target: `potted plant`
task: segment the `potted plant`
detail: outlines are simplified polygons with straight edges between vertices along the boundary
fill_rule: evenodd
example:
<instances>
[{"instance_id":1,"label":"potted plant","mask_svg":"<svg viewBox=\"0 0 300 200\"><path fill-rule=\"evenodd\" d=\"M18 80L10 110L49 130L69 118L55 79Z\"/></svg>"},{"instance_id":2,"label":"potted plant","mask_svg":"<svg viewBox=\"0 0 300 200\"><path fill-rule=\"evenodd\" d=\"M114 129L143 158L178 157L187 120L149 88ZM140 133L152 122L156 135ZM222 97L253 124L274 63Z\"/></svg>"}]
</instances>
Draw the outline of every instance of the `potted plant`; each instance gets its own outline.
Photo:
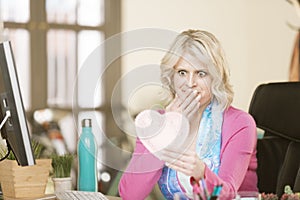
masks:
<instances>
[{"instance_id":1,"label":"potted plant","mask_svg":"<svg viewBox=\"0 0 300 200\"><path fill-rule=\"evenodd\" d=\"M42 149L42 145L38 143L33 141L32 146L36 163L35 165L31 166L19 166L15 159L14 155L11 152L7 159L3 160L0 164L0 181L3 194L4 198L37 198L45 196L46 185L47 185L49 174L51 167L51 159L41 159L40 157ZM7 150L3 151L4 147L1 147L2 151L5 155Z\"/></svg>"},{"instance_id":2,"label":"potted plant","mask_svg":"<svg viewBox=\"0 0 300 200\"><path fill-rule=\"evenodd\" d=\"M53 155L52 158L52 160L53 175L52 179L54 184L54 188L55 192L58 192L66 190L71 190L72 188L71 170L72 168L74 157L72 154L65 154L63 155Z\"/></svg>"}]
</instances>

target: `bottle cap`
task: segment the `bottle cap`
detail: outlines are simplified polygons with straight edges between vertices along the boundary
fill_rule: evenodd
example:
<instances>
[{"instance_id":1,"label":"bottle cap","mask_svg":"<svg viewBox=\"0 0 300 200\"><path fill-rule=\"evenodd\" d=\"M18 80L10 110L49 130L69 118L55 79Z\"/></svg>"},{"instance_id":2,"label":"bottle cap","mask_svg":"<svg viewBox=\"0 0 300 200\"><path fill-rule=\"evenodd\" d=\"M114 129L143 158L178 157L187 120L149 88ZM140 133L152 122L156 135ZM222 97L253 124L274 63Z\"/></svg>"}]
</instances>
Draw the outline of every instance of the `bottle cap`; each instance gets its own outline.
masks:
<instances>
[{"instance_id":1,"label":"bottle cap","mask_svg":"<svg viewBox=\"0 0 300 200\"><path fill-rule=\"evenodd\" d=\"M82 127L92 127L92 123L91 119L83 119L82 122Z\"/></svg>"}]
</instances>

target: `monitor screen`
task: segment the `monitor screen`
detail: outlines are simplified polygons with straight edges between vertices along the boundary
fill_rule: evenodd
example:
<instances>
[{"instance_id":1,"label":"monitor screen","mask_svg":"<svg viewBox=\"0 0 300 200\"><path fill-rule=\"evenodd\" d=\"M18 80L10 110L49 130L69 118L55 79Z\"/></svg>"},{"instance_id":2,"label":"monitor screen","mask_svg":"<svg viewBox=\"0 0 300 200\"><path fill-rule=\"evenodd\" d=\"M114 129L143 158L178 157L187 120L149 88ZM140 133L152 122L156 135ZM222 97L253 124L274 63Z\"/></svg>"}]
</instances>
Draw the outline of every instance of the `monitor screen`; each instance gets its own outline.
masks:
<instances>
[{"instance_id":1,"label":"monitor screen","mask_svg":"<svg viewBox=\"0 0 300 200\"><path fill-rule=\"evenodd\" d=\"M2 138L6 140L6 144L12 151L15 156L17 161L19 165L23 166L34 165L35 161L33 154L29 132L24 108L20 90L16 68L13 54L10 41L6 41L0 44L0 106L0 121L6 120L1 130L1 134Z\"/></svg>"}]
</instances>

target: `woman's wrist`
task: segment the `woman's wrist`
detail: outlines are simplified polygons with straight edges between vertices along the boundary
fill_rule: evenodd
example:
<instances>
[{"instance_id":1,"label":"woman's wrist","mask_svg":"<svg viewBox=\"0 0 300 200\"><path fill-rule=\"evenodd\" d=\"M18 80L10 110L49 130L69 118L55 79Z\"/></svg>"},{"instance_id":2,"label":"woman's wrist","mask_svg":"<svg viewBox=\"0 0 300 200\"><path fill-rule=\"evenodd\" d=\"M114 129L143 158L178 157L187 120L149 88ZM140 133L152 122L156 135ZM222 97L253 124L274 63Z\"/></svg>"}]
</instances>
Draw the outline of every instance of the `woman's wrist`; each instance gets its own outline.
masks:
<instances>
[{"instance_id":1,"label":"woman's wrist","mask_svg":"<svg viewBox=\"0 0 300 200\"><path fill-rule=\"evenodd\" d=\"M196 173L193 177L196 181L200 181L202 179L206 177L204 177L205 175L205 170L206 166L204 162L203 161L199 159L198 163L199 169L197 173L197 175Z\"/></svg>"}]
</instances>

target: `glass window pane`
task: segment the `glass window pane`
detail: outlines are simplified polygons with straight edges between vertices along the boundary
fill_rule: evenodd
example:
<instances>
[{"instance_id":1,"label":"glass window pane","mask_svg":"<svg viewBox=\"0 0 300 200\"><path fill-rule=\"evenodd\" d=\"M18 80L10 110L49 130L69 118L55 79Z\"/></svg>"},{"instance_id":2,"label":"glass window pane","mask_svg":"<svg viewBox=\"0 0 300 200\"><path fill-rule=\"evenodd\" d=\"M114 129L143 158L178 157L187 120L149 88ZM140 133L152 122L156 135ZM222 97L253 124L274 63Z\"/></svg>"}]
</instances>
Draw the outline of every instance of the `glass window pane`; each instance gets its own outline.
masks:
<instances>
[{"instance_id":1,"label":"glass window pane","mask_svg":"<svg viewBox=\"0 0 300 200\"><path fill-rule=\"evenodd\" d=\"M95 26L103 24L104 20L104 0L79 0L78 9L78 24L82 25Z\"/></svg>"},{"instance_id":2,"label":"glass window pane","mask_svg":"<svg viewBox=\"0 0 300 200\"><path fill-rule=\"evenodd\" d=\"M4 20L2 21L19 22L27 22L29 19L29 0L0 0L0 15L1 15L0 19Z\"/></svg>"},{"instance_id":3,"label":"glass window pane","mask_svg":"<svg viewBox=\"0 0 300 200\"><path fill-rule=\"evenodd\" d=\"M104 131L103 131L105 127L104 126L104 117L103 113L96 111L88 111L84 112L80 112L78 116L78 136L79 138L82 131L81 128L82 128L81 123L82 120L86 118L88 118L92 120L92 131L94 135L97 142L98 148L98 163L97 161L98 170L99 172L102 168L102 156L103 158L101 147L105 137L106 137Z\"/></svg>"},{"instance_id":4,"label":"glass window pane","mask_svg":"<svg viewBox=\"0 0 300 200\"><path fill-rule=\"evenodd\" d=\"M79 65L78 78L78 105L83 108L92 108L100 106L102 103L103 95L104 93L102 88L103 86L101 83L101 74L103 70L104 61L103 50L103 45L101 45L104 40L104 36L101 32L95 31L81 31L78 36L78 61Z\"/></svg>"},{"instance_id":5,"label":"glass window pane","mask_svg":"<svg viewBox=\"0 0 300 200\"><path fill-rule=\"evenodd\" d=\"M23 100L25 110L29 110L31 106L31 101L30 97L31 92L30 87L30 53L29 34L27 30L19 29L5 29L4 32L5 37L4 35L5 40L10 40L11 42L12 47L14 55L17 71L20 87L21 93Z\"/></svg>"},{"instance_id":6,"label":"glass window pane","mask_svg":"<svg viewBox=\"0 0 300 200\"><path fill-rule=\"evenodd\" d=\"M72 31L60 30L50 30L47 35L47 43L48 75L48 105L55 105L61 107L71 107L72 105L74 94L73 95L75 79L77 70L76 65L76 33Z\"/></svg>"},{"instance_id":7,"label":"glass window pane","mask_svg":"<svg viewBox=\"0 0 300 200\"><path fill-rule=\"evenodd\" d=\"M74 24L76 21L76 10L77 0L63 0L65 1L57 0L47 0L46 3L47 18L48 22L57 23L63 23Z\"/></svg>"}]
</instances>

